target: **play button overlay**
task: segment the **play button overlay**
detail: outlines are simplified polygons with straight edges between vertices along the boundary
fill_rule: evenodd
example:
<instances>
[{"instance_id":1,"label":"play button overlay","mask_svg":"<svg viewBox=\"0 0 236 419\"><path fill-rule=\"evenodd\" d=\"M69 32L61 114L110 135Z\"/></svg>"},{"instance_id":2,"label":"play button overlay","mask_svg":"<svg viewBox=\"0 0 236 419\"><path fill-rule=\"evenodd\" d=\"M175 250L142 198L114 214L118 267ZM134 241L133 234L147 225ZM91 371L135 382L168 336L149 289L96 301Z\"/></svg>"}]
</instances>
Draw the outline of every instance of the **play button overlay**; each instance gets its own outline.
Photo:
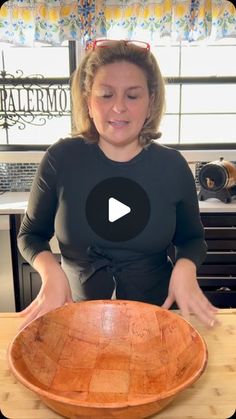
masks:
<instances>
[{"instance_id":1,"label":"play button overlay","mask_svg":"<svg viewBox=\"0 0 236 419\"><path fill-rule=\"evenodd\" d=\"M126 205L125 205L119 201L114 198L110 198L109 201L108 218L110 222L113 222L124 216L130 212L132 210Z\"/></svg>"},{"instance_id":2,"label":"play button overlay","mask_svg":"<svg viewBox=\"0 0 236 419\"><path fill-rule=\"evenodd\" d=\"M94 232L99 236L104 239L112 241L126 241L131 239L140 234L147 224L150 216L150 203L146 191L136 182L130 179L121 177L114 177L106 179L95 186L89 194L86 203L86 215L88 223Z\"/></svg>"}]
</instances>

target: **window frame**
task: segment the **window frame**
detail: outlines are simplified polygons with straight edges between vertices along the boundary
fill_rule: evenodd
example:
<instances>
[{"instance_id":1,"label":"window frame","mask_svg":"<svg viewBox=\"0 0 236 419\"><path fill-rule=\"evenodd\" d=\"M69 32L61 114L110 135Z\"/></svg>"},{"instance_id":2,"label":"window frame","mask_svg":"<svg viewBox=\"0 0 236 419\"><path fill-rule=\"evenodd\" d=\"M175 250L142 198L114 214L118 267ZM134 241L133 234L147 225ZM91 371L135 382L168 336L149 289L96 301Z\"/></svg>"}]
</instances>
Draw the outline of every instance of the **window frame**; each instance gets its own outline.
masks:
<instances>
[{"instance_id":1,"label":"window frame","mask_svg":"<svg viewBox=\"0 0 236 419\"><path fill-rule=\"evenodd\" d=\"M208 84L206 85L217 84L236 84L236 76L193 76L189 77L184 76L180 77L166 77L165 80L167 85L178 85L180 88L180 103L181 101L182 86L191 84L194 85L201 85ZM231 150L229 149L236 150L236 143L214 143L216 144L208 143L183 143L180 142L176 143L169 143L165 145L180 150L216 150L222 149ZM181 112L181 103L180 106L180 113L165 113L168 115L178 115L179 125L181 127L181 119L182 115L189 115L185 112ZM217 112L204 112L204 115L217 115ZM197 115L200 113L190 113L190 115ZM180 133L178 133L178 141L180 138ZM236 111L232 113L236 116ZM223 112L219 114L223 115Z\"/></svg>"},{"instance_id":2,"label":"window frame","mask_svg":"<svg viewBox=\"0 0 236 419\"><path fill-rule=\"evenodd\" d=\"M170 77L168 76L164 78L167 85L176 85L180 86L180 101L181 99L181 90L183 85L192 84L202 84L236 84L236 76L207 76L185 77L187 76L175 77L176 76ZM178 150L195 151L204 150L208 151L217 150L236 150L236 142L234 143L214 143L216 144L208 143L169 143L165 145ZM50 145L30 144L22 144L17 145L11 144L0 144L0 152L21 151L46 151ZM68 51L69 59L69 71L70 77L76 68L80 58L79 47L77 41L69 41ZM179 114L175 113L173 114L178 115L179 120L181 119L181 115L186 115L180 111ZM211 112L203 114L217 114L213 112ZM179 47L179 53L181 53L181 44ZM167 115L171 115L171 113L167 113ZM236 110L235 113L236 116Z\"/></svg>"}]
</instances>

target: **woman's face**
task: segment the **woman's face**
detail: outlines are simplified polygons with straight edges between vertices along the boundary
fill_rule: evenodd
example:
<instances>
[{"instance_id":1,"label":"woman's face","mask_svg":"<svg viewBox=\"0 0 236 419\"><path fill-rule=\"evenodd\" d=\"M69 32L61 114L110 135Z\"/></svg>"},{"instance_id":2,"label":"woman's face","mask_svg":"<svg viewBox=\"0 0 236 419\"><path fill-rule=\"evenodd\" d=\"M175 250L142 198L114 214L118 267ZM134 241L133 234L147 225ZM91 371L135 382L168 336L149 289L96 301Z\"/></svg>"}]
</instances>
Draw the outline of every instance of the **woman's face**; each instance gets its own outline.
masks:
<instances>
[{"instance_id":1,"label":"woman's face","mask_svg":"<svg viewBox=\"0 0 236 419\"><path fill-rule=\"evenodd\" d=\"M100 142L108 142L115 145L126 145L134 142L138 142L138 137L141 130L146 119L150 114L150 106L151 101L148 89L147 80L144 71L136 65L126 61L122 61L102 66L96 73L92 87L91 94L88 101L89 114L93 121L100 136Z\"/></svg>"}]
</instances>

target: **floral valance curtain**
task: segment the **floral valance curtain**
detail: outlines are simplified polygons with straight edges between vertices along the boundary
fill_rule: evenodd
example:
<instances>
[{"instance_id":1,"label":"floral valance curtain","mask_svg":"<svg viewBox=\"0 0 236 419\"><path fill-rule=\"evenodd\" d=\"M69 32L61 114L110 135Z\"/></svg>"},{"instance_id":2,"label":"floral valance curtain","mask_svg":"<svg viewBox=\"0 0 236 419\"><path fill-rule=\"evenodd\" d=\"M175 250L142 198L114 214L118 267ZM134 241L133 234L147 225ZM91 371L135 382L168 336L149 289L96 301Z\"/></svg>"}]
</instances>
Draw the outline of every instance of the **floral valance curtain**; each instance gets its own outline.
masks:
<instances>
[{"instance_id":1,"label":"floral valance curtain","mask_svg":"<svg viewBox=\"0 0 236 419\"><path fill-rule=\"evenodd\" d=\"M53 44L60 44L65 40L80 40L83 44L87 41L96 37L131 38L154 40L166 37L174 41L193 41L207 39L220 39L226 37L236 37L236 9L230 1L222 0L101 0L7 0L0 9L0 42L8 42L18 45L31 45L38 41Z\"/></svg>"},{"instance_id":2,"label":"floral valance curtain","mask_svg":"<svg viewBox=\"0 0 236 419\"><path fill-rule=\"evenodd\" d=\"M224 0L154 0L150 1L140 0L105 0L104 15L100 14L97 18L97 32L99 27L105 35L108 33L112 36L119 33L121 38L125 36L133 38L138 37L155 40L156 39L167 37L174 41L194 41L209 38L214 39L218 39L231 36L236 38L236 10L234 6L231 2Z\"/></svg>"},{"instance_id":3,"label":"floral valance curtain","mask_svg":"<svg viewBox=\"0 0 236 419\"><path fill-rule=\"evenodd\" d=\"M65 40L77 40L81 39L85 41L95 36L95 0L7 0L0 9L0 42L8 42L20 45L31 45L36 41L54 44L60 44Z\"/></svg>"}]
</instances>

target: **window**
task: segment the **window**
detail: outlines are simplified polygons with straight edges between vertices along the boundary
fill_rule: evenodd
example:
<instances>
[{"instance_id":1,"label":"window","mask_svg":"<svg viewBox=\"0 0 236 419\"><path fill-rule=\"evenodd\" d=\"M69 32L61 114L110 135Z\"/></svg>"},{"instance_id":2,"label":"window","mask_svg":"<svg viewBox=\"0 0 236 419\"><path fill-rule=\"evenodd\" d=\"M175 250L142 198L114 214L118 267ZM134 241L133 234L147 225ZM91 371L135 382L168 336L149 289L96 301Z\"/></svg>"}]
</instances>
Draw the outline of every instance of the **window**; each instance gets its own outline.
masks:
<instances>
[{"instance_id":1,"label":"window","mask_svg":"<svg viewBox=\"0 0 236 419\"><path fill-rule=\"evenodd\" d=\"M183 145L186 149L189 145L202 147L205 143L212 147L222 144L231 148L236 142L236 61L231 58L236 56L236 39L222 39L214 44L195 44L157 45L152 49L158 61L163 75L167 78L166 95L167 103L166 114L163 119L161 128L162 134L161 141L165 144Z\"/></svg>"},{"instance_id":2,"label":"window","mask_svg":"<svg viewBox=\"0 0 236 419\"><path fill-rule=\"evenodd\" d=\"M166 89L167 103L166 113L161 124L162 137L159 142L179 148L236 148L236 60L232 59L236 54L236 38L226 38L213 43L208 42L188 44L181 43L169 44L162 41L152 45L152 51L158 60L162 73L167 81ZM9 128L6 131L6 113L4 113L4 94L3 81L0 74L0 147L11 148L8 146L39 146L45 147L60 138L69 134L71 130L71 118L69 92L69 77L75 67L75 42L69 41L58 47L37 43L34 48L12 46L0 44L0 72L4 70L13 76L12 80L19 75L24 81L24 86L15 86L11 98L8 93L7 99L12 114L16 113L20 96L22 111L20 120L17 124L13 114L12 121L8 118ZM59 79L64 83L62 90L48 92L42 77L54 80ZM24 124L24 107L30 105L34 111L32 115L28 117L28 122ZM38 74L38 87L25 83L29 76ZM50 110L51 114L49 119L42 115L44 108Z\"/></svg>"},{"instance_id":3,"label":"window","mask_svg":"<svg viewBox=\"0 0 236 419\"><path fill-rule=\"evenodd\" d=\"M62 46L56 47L37 43L35 47L18 47L4 44L0 44L0 72L0 145L47 145L53 143L59 138L68 135L71 130L71 122L70 99L69 80L70 72L73 71L73 57L71 43L65 42Z\"/></svg>"}]
</instances>

